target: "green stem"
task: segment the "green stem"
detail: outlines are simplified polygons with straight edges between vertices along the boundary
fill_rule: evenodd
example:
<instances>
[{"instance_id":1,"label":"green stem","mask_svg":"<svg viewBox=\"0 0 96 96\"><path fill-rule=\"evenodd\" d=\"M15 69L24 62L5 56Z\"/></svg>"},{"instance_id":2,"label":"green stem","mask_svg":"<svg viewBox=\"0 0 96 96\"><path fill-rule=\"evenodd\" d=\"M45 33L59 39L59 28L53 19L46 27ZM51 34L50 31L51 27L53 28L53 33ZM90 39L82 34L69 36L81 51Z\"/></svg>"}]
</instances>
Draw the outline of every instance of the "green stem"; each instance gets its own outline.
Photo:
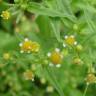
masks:
<instances>
[{"instance_id":1,"label":"green stem","mask_svg":"<svg viewBox=\"0 0 96 96\"><path fill-rule=\"evenodd\" d=\"M85 89L84 92L83 96L86 96L87 91L89 86L89 84L87 84Z\"/></svg>"}]
</instances>

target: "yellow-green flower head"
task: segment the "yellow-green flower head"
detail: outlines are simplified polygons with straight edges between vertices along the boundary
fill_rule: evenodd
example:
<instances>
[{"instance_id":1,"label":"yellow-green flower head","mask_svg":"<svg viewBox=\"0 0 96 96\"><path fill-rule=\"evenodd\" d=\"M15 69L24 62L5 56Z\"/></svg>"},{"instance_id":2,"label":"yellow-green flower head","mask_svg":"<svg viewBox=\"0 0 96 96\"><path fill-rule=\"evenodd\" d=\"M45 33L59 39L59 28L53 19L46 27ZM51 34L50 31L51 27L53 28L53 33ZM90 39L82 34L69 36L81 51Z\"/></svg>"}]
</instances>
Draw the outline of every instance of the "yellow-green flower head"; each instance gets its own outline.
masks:
<instances>
[{"instance_id":1,"label":"yellow-green flower head","mask_svg":"<svg viewBox=\"0 0 96 96\"><path fill-rule=\"evenodd\" d=\"M67 44L68 45L72 45L70 46L77 45L77 41L75 40L75 36L73 35L67 36L67 35L63 38L65 38L65 44L66 42L65 46ZM63 45L64 47L64 44Z\"/></svg>"},{"instance_id":2,"label":"yellow-green flower head","mask_svg":"<svg viewBox=\"0 0 96 96\"><path fill-rule=\"evenodd\" d=\"M24 73L24 77L26 80L30 80L34 81L34 75L32 71L30 70L26 70Z\"/></svg>"},{"instance_id":3,"label":"yellow-green flower head","mask_svg":"<svg viewBox=\"0 0 96 96\"><path fill-rule=\"evenodd\" d=\"M96 83L96 76L92 73L91 73L87 75L86 80L87 84L89 84Z\"/></svg>"},{"instance_id":4,"label":"yellow-green flower head","mask_svg":"<svg viewBox=\"0 0 96 96\"><path fill-rule=\"evenodd\" d=\"M30 40L27 38L25 38L24 42L20 43L21 53L27 52L28 53L35 52L39 52L40 48L40 45L36 42L34 42Z\"/></svg>"},{"instance_id":5,"label":"yellow-green flower head","mask_svg":"<svg viewBox=\"0 0 96 96\"><path fill-rule=\"evenodd\" d=\"M7 11L2 11L1 17L6 20L8 20L10 17L10 12L6 10Z\"/></svg>"},{"instance_id":6,"label":"yellow-green flower head","mask_svg":"<svg viewBox=\"0 0 96 96\"><path fill-rule=\"evenodd\" d=\"M60 51L60 49L56 48L55 51L51 52L50 54L50 51L47 55L49 58L51 62L49 65L52 66L56 65L56 67L61 67L61 64L63 57Z\"/></svg>"}]
</instances>

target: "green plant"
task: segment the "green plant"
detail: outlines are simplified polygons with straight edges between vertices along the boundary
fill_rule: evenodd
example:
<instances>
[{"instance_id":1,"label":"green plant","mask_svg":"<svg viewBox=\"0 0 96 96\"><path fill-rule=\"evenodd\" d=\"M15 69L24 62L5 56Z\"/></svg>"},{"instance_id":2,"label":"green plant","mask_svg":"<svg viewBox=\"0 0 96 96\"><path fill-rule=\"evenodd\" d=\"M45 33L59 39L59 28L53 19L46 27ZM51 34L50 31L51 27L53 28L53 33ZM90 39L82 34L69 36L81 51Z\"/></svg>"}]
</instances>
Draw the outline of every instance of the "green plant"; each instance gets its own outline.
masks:
<instances>
[{"instance_id":1,"label":"green plant","mask_svg":"<svg viewBox=\"0 0 96 96\"><path fill-rule=\"evenodd\" d=\"M87 93L87 96L94 96L96 95L95 91L96 87L95 87L94 83L96 83L96 66L95 62L96 44L96 39L95 41L96 35L95 18L96 10L95 6L96 6L95 0L20 0L4 1L0 0L0 10L1 16L0 21L0 42L1 40L0 47L0 76L1 74L0 83L0 96L47 96L45 95L52 96L85 96Z\"/></svg>"}]
</instances>

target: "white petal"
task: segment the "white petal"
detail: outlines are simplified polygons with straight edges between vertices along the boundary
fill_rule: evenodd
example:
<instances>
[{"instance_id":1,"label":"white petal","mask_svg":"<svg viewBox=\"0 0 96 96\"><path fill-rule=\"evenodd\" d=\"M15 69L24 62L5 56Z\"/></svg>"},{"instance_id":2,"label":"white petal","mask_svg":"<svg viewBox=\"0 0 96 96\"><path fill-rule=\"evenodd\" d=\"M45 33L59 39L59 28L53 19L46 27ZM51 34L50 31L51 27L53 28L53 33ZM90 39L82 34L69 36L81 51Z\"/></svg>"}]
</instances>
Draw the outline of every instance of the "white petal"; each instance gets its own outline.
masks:
<instances>
[{"instance_id":1,"label":"white petal","mask_svg":"<svg viewBox=\"0 0 96 96\"><path fill-rule=\"evenodd\" d=\"M63 47L66 47L66 44L63 43Z\"/></svg>"},{"instance_id":2,"label":"white petal","mask_svg":"<svg viewBox=\"0 0 96 96\"><path fill-rule=\"evenodd\" d=\"M47 55L49 58L51 55L50 51Z\"/></svg>"},{"instance_id":3,"label":"white petal","mask_svg":"<svg viewBox=\"0 0 96 96\"><path fill-rule=\"evenodd\" d=\"M19 45L21 48L23 44L21 43Z\"/></svg>"},{"instance_id":4,"label":"white petal","mask_svg":"<svg viewBox=\"0 0 96 96\"><path fill-rule=\"evenodd\" d=\"M29 39L27 38L25 38L24 41L29 41Z\"/></svg>"},{"instance_id":5,"label":"white petal","mask_svg":"<svg viewBox=\"0 0 96 96\"><path fill-rule=\"evenodd\" d=\"M69 37L67 35L63 38L67 39Z\"/></svg>"},{"instance_id":6,"label":"white petal","mask_svg":"<svg viewBox=\"0 0 96 96\"><path fill-rule=\"evenodd\" d=\"M75 40L74 45L77 45L77 42Z\"/></svg>"},{"instance_id":7,"label":"white petal","mask_svg":"<svg viewBox=\"0 0 96 96\"><path fill-rule=\"evenodd\" d=\"M20 53L24 53L23 49L22 51L21 49Z\"/></svg>"},{"instance_id":8,"label":"white petal","mask_svg":"<svg viewBox=\"0 0 96 96\"><path fill-rule=\"evenodd\" d=\"M60 52L60 49L58 48L55 49L56 52Z\"/></svg>"},{"instance_id":9,"label":"white petal","mask_svg":"<svg viewBox=\"0 0 96 96\"><path fill-rule=\"evenodd\" d=\"M57 64L56 67L59 68L61 67L61 64Z\"/></svg>"},{"instance_id":10,"label":"white petal","mask_svg":"<svg viewBox=\"0 0 96 96\"><path fill-rule=\"evenodd\" d=\"M51 63L48 65L51 67L55 66Z\"/></svg>"},{"instance_id":11,"label":"white petal","mask_svg":"<svg viewBox=\"0 0 96 96\"><path fill-rule=\"evenodd\" d=\"M34 78L32 78L32 81L34 81Z\"/></svg>"},{"instance_id":12,"label":"white petal","mask_svg":"<svg viewBox=\"0 0 96 96\"><path fill-rule=\"evenodd\" d=\"M73 38L76 36L72 35L70 36Z\"/></svg>"}]
</instances>

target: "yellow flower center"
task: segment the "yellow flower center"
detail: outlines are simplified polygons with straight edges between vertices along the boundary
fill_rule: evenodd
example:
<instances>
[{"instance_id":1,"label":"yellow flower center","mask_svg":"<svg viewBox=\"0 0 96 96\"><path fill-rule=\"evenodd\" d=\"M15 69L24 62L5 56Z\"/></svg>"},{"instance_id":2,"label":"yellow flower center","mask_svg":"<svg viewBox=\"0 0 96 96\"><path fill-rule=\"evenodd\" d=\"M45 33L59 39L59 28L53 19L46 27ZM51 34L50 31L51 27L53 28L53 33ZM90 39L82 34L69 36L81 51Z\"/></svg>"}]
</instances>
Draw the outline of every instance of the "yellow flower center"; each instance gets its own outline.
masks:
<instances>
[{"instance_id":1,"label":"yellow flower center","mask_svg":"<svg viewBox=\"0 0 96 96\"><path fill-rule=\"evenodd\" d=\"M74 45L76 41L74 37L75 36L68 36L65 40L66 43L70 45Z\"/></svg>"},{"instance_id":2,"label":"yellow flower center","mask_svg":"<svg viewBox=\"0 0 96 96\"><path fill-rule=\"evenodd\" d=\"M22 44L21 49L21 50L26 51L30 51L32 48L32 41L26 41Z\"/></svg>"},{"instance_id":3,"label":"yellow flower center","mask_svg":"<svg viewBox=\"0 0 96 96\"><path fill-rule=\"evenodd\" d=\"M60 64L62 60L61 54L58 52L54 51L54 53L53 51L50 57L51 62L54 64Z\"/></svg>"},{"instance_id":4,"label":"yellow flower center","mask_svg":"<svg viewBox=\"0 0 96 96\"><path fill-rule=\"evenodd\" d=\"M1 17L4 19L9 19L10 17L10 13L7 11L2 11Z\"/></svg>"}]
</instances>

